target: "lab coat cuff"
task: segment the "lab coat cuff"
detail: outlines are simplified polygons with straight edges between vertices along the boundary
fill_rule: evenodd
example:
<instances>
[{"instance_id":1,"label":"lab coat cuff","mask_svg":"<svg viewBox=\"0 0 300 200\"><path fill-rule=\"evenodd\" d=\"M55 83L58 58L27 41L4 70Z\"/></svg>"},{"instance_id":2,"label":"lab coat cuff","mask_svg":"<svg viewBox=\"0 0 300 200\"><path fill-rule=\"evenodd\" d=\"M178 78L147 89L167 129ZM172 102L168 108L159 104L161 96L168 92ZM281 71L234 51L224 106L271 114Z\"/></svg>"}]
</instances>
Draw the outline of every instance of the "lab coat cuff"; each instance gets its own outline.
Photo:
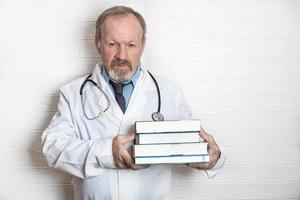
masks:
<instances>
[{"instance_id":1,"label":"lab coat cuff","mask_svg":"<svg viewBox=\"0 0 300 200\"><path fill-rule=\"evenodd\" d=\"M219 146L219 148L221 152L220 158L219 159L216 164L212 169L208 170L205 171L208 177L208 178L212 178L216 176L219 173L223 166L225 162L226 158L226 156L223 150L223 148L220 148Z\"/></svg>"},{"instance_id":2,"label":"lab coat cuff","mask_svg":"<svg viewBox=\"0 0 300 200\"><path fill-rule=\"evenodd\" d=\"M112 155L112 139L102 139L100 140L96 140L93 144L90 150L86 161L85 172L85 178L101 175L105 170L105 168L116 168L114 164L113 158Z\"/></svg>"},{"instance_id":3,"label":"lab coat cuff","mask_svg":"<svg viewBox=\"0 0 300 200\"><path fill-rule=\"evenodd\" d=\"M98 141L96 145L97 146L96 149L98 157L98 162L100 166L100 167L105 168L116 168L113 158L112 151L112 138L110 139L103 139Z\"/></svg>"},{"instance_id":4,"label":"lab coat cuff","mask_svg":"<svg viewBox=\"0 0 300 200\"><path fill-rule=\"evenodd\" d=\"M112 139L98 139L100 140L96 140L90 150L88 158L87 163L95 163L94 167L91 168L93 168L96 170L97 170L105 168L116 168L116 167L113 160L112 151ZM90 172L91 172L91 170L87 170Z\"/></svg>"}]
</instances>

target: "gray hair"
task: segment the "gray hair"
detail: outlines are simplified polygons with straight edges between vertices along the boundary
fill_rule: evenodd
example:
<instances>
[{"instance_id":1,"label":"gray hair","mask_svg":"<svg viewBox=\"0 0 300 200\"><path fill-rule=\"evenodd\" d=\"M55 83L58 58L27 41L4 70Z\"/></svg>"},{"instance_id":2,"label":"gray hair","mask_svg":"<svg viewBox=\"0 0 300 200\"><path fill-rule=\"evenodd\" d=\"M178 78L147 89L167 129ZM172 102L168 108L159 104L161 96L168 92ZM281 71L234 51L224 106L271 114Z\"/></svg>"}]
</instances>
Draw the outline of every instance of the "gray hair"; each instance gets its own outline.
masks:
<instances>
[{"instance_id":1,"label":"gray hair","mask_svg":"<svg viewBox=\"0 0 300 200\"><path fill-rule=\"evenodd\" d=\"M129 7L123 6L114 6L104 11L98 18L96 22L96 35L95 35L97 43L101 37L101 26L108 17L113 16L125 16L131 14L135 16L139 22L142 28L143 32L142 39L143 43L145 42L146 38L146 24L144 19L141 14Z\"/></svg>"}]
</instances>

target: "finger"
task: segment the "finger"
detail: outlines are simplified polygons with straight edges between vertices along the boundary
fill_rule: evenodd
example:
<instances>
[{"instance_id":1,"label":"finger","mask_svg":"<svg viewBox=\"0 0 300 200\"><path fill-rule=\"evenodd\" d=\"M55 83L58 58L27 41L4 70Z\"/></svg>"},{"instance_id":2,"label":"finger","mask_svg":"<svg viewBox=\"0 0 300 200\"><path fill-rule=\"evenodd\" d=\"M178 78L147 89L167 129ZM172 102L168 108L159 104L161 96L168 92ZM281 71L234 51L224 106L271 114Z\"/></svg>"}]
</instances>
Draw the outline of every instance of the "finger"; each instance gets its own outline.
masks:
<instances>
[{"instance_id":1,"label":"finger","mask_svg":"<svg viewBox=\"0 0 300 200\"><path fill-rule=\"evenodd\" d=\"M117 137L116 136L113 140L112 151L113 158L115 166L120 169L123 169L125 167L123 163L123 160L119 153L120 149L119 151L119 145L120 147L119 141Z\"/></svg>"},{"instance_id":2,"label":"finger","mask_svg":"<svg viewBox=\"0 0 300 200\"><path fill-rule=\"evenodd\" d=\"M210 160L208 164L209 164L208 169L212 169L216 164L218 161L220 157L220 153L221 154L218 148L214 147L213 147L209 149L209 154Z\"/></svg>"},{"instance_id":3,"label":"finger","mask_svg":"<svg viewBox=\"0 0 300 200\"><path fill-rule=\"evenodd\" d=\"M211 169L216 165L217 161L217 160L212 160L209 164L208 169Z\"/></svg>"},{"instance_id":4,"label":"finger","mask_svg":"<svg viewBox=\"0 0 300 200\"><path fill-rule=\"evenodd\" d=\"M192 163L188 165L196 169L203 170L207 170L213 168L213 167L216 163L217 162L216 160L211 158L211 155L210 158L209 162L197 163Z\"/></svg>"},{"instance_id":5,"label":"finger","mask_svg":"<svg viewBox=\"0 0 300 200\"><path fill-rule=\"evenodd\" d=\"M139 165L133 165L133 167L137 170L145 169L150 167L152 165L148 164L143 164Z\"/></svg>"},{"instance_id":6,"label":"finger","mask_svg":"<svg viewBox=\"0 0 300 200\"><path fill-rule=\"evenodd\" d=\"M140 170L145 169L150 167L150 165L137 165L133 164L131 167L131 169L136 170Z\"/></svg>"},{"instance_id":7,"label":"finger","mask_svg":"<svg viewBox=\"0 0 300 200\"><path fill-rule=\"evenodd\" d=\"M119 140L122 144L130 142L134 140L135 138L135 133L130 133L126 135L121 135L117 136L119 137Z\"/></svg>"},{"instance_id":8,"label":"finger","mask_svg":"<svg viewBox=\"0 0 300 200\"><path fill-rule=\"evenodd\" d=\"M128 168L124 163L124 161L121 156L117 156L119 157L117 158L115 164L118 169L127 169Z\"/></svg>"},{"instance_id":9,"label":"finger","mask_svg":"<svg viewBox=\"0 0 300 200\"><path fill-rule=\"evenodd\" d=\"M210 169L214 167L217 163L221 155L221 152L218 150L214 151L211 155L210 165Z\"/></svg>"},{"instance_id":10,"label":"finger","mask_svg":"<svg viewBox=\"0 0 300 200\"><path fill-rule=\"evenodd\" d=\"M128 153L130 152L125 152L127 153L124 153L123 157L125 165L129 168L135 170L139 170L144 169L150 167L150 165L136 165L134 164L134 160L132 156Z\"/></svg>"},{"instance_id":11,"label":"finger","mask_svg":"<svg viewBox=\"0 0 300 200\"><path fill-rule=\"evenodd\" d=\"M125 163L118 162L116 165L117 168L120 169L128 169L127 165L123 164Z\"/></svg>"},{"instance_id":12,"label":"finger","mask_svg":"<svg viewBox=\"0 0 300 200\"><path fill-rule=\"evenodd\" d=\"M128 151L124 151L124 154L123 152L122 157L126 166L129 168L134 169L133 164L134 166L134 161L132 157L129 153Z\"/></svg>"},{"instance_id":13,"label":"finger","mask_svg":"<svg viewBox=\"0 0 300 200\"><path fill-rule=\"evenodd\" d=\"M220 158L221 154L220 150L217 144L213 143L215 144L210 145L208 149L208 152L212 159L214 160L218 160Z\"/></svg>"},{"instance_id":14,"label":"finger","mask_svg":"<svg viewBox=\"0 0 300 200\"><path fill-rule=\"evenodd\" d=\"M213 137L213 136L208 133L201 127L199 128L201 128L200 131L199 135L205 140L203 141L208 143L208 147L209 146L217 143L215 141Z\"/></svg>"},{"instance_id":15,"label":"finger","mask_svg":"<svg viewBox=\"0 0 300 200\"><path fill-rule=\"evenodd\" d=\"M187 165L189 166L196 169L200 170L204 170L208 169L210 164L208 163L191 163Z\"/></svg>"},{"instance_id":16,"label":"finger","mask_svg":"<svg viewBox=\"0 0 300 200\"><path fill-rule=\"evenodd\" d=\"M206 142L210 140L210 135L206 132L205 131L201 126L200 128L200 133L199 134L202 139Z\"/></svg>"}]
</instances>

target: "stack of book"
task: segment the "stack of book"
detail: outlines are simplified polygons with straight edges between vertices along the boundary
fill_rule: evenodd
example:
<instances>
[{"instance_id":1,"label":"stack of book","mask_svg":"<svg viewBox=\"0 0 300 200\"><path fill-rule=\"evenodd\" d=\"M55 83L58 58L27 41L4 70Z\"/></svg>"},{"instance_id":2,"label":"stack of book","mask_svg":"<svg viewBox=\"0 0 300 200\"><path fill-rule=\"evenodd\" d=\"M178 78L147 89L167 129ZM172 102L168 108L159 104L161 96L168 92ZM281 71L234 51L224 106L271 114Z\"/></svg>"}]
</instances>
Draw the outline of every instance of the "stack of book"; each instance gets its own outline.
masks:
<instances>
[{"instance_id":1,"label":"stack of book","mask_svg":"<svg viewBox=\"0 0 300 200\"><path fill-rule=\"evenodd\" d=\"M207 143L202 141L199 135L200 127L200 120L183 120L181 121L139 121L135 123L136 133L135 144L133 148L133 155L135 160L135 164L150 164L173 163L188 163L209 162L209 156L207 150Z\"/></svg>"}]
</instances>

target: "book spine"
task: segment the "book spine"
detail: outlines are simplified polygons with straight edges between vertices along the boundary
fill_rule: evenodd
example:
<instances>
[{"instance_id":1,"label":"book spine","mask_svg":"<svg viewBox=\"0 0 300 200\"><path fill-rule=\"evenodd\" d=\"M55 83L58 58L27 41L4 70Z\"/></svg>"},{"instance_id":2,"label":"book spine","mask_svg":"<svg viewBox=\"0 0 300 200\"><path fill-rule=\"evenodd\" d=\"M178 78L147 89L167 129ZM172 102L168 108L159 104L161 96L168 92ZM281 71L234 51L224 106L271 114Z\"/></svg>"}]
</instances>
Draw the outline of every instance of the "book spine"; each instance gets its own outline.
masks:
<instances>
[{"instance_id":1,"label":"book spine","mask_svg":"<svg viewBox=\"0 0 300 200\"><path fill-rule=\"evenodd\" d=\"M135 164L159 164L163 163L170 164L175 164L190 163L194 163L209 162L209 155L207 154L208 155L203 155L185 156L175 156L157 157L136 157L135 160Z\"/></svg>"},{"instance_id":2,"label":"book spine","mask_svg":"<svg viewBox=\"0 0 300 200\"><path fill-rule=\"evenodd\" d=\"M198 132L191 132L181 133L175 132L177 133L164 133L144 134L140 134L136 135L135 145L136 144L162 144L181 143L188 143L203 142L203 139L200 137Z\"/></svg>"},{"instance_id":3,"label":"book spine","mask_svg":"<svg viewBox=\"0 0 300 200\"><path fill-rule=\"evenodd\" d=\"M164 132L176 132L195 131L200 131L200 120L184 120L180 121L157 121L153 122L149 121L141 122L143 121L137 122L135 124L136 132L139 133L145 133Z\"/></svg>"},{"instance_id":4,"label":"book spine","mask_svg":"<svg viewBox=\"0 0 300 200\"><path fill-rule=\"evenodd\" d=\"M140 156L160 156L181 155L186 155L203 154L207 154L207 143L182 143L180 144L165 144L153 145L149 144L143 145L134 145L133 151L135 157Z\"/></svg>"}]
</instances>

